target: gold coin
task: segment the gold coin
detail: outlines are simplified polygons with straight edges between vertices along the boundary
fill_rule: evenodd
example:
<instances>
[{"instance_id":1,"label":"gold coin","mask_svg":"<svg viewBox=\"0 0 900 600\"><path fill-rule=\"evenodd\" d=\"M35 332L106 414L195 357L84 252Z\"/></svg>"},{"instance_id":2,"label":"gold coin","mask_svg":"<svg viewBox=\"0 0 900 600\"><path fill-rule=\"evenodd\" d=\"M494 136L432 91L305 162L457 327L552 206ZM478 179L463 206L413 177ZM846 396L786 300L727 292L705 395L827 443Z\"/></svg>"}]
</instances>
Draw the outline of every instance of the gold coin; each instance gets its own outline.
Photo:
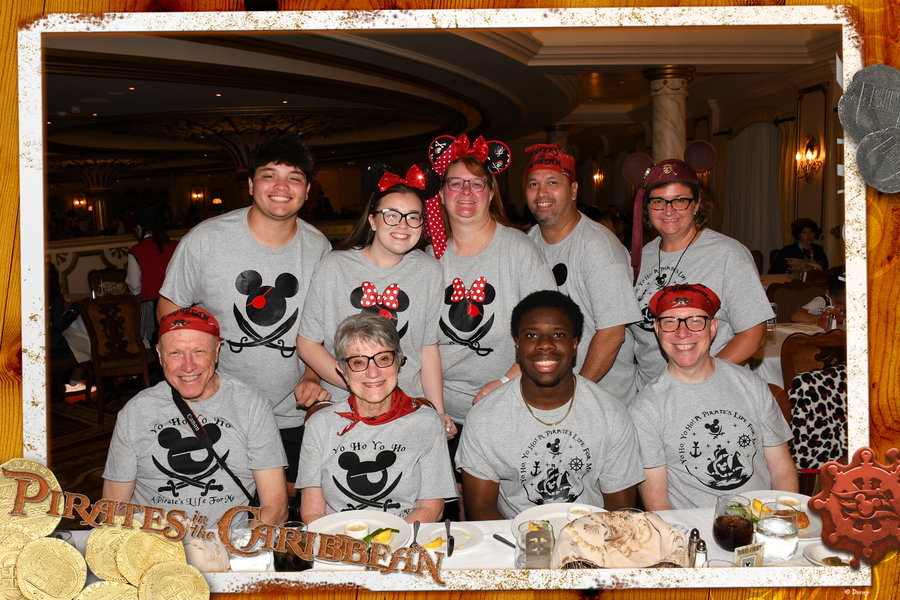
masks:
<instances>
[{"instance_id":1,"label":"gold coin","mask_svg":"<svg viewBox=\"0 0 900 600\"><path fill-rule=\"evenodd\" d=\"M48 494L44 500L34 503L26 503L23 508L25 516L9 515L14 506L18 485L15 478L2 476L2 469L29 472L44 478L51 490L61 491L61 487L55 476L48 468L33 460L21 458L16 458L8 461L0 466L0 524L9 523L16 523L34 531L37 536L42 536L50 534L60 522L62 516L54 516L45 514L51 507L52 494ZM35 481L30 481L26 489L26 495L35 496L39 489L39 483Z\"/></svg>"},{"instance_id":2,"label":"gold coin","mask_svg":"<svg viewBox=\"0 0 900 600\"><path fill-rule=\"evenodd\" d=\"M139 600L137 588L126 583L107 581L102 581L93 583L85 587L76 598L76 600Z\"/></svg>"},{"instance_id":3,"label":"gold coin","mask_svg":"<svg viewBox=\"0 0 900 600\"><path fill-rule=\"evenodd\" d=\"M170 561L176 561L184 563L186 559L182 542L169 540L160 535L138 530L126 535L120 543L116 556L116 564L119 570L129 583L135 585L139 584L143 575L149 568L158 563Z\"/></svg>"},{"instance_id":4,"label":"gold coin","mask_svg":"<svg viewBox=\"0 0 900 600\"><path fill-rule=\"evenodd\" d=\"M21 525L14 523L2 523L0 526L0 550L7 549L20 549L28 542L40 536L31 530Z\"/></svg>"},{"instance_id":5,"label":"gold coin","mask_svg":"<svg viewBox=\"0 0 900 600\"><path fill-rule=\"evenodd\" d=\"M7 549L0 549L0 600L27 600L21 593L16 582L16 561L20 552L21 548L9 548Z\"/></svg>"},{"instance_id":6,"label":"gold coin","mask_svg":"<svg viewBox=\"0 0 900 600\"><path fill-rule=\"evenodd\" d=\"M111 526L101 526L92 531L87 542L85 557L88 565L93 573L102 579L107 581L124 583L128 581L117 566L116 558L118 550L126 537L133 533L133 529Z\"/></svg>"},{"instance_id":7,"label":"gold coin","mask_svg":"<svg viewBox=\"0 0 900 600\"><path fill-rule=\"evenodd\" d=\"M40 538L31 541L23 547L19 554L16 564L16 582L23 595L30 600L71 600L84 588L86 577L86 565L83 557L74 547L62 540L54 538Z\"/></svg>"},{"instance_id":8,"label":"gold coin","mask_svg":"<svg viewBox=\"0 0 900 600\"><path fill-rule=\"evenodd\" d=\"M138 588L139 600L208 600L210 596L209 585L199 570L192 566L182 562L171 561L158 563L147 570Z\"/></svg>"}]
</instances>

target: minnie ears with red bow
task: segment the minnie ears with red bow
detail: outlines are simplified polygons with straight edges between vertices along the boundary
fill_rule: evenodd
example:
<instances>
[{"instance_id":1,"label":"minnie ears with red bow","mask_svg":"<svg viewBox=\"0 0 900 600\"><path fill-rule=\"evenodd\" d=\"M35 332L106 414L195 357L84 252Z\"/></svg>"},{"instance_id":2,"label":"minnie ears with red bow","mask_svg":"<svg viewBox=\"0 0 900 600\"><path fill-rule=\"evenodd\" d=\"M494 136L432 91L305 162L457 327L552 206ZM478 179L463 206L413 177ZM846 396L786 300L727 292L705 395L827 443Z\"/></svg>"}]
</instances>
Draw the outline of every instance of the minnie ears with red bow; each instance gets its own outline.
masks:
<instances>
[{"instance_id":1,"label":"minnie ears with red bow","mask_svg":"<svg viewBox=\"0 0 900 600\"><path fill-rule=\"evenodd\" d=\"M433 140L429 147L428 154L435 171L443 175L451 162L459 158L470 155L474 156L483 163L488 172L495 174L499 173L507 169L511 161L511 155L509 147L501 141L485 141L481 135L470 144L466 133L456 138L451 135L443 135Z\"/></svg>"},{"instance_id":2,"label":"minnie ears with red bow","mask_svg":"<svg viewBox=\"0 0 900 600\"><path fill-rule=\"evenodd\" d=\"M415 164L410 167L404 178L390 171L390 167L382 163L375 163L367 168L364 172L362 178L363 185L366 190L372 193L384 192L398 185L404 185L411 189L423 202L437 194L441 185L441 177L432 169L422 170Z\"/></svg>"}]
</instances>

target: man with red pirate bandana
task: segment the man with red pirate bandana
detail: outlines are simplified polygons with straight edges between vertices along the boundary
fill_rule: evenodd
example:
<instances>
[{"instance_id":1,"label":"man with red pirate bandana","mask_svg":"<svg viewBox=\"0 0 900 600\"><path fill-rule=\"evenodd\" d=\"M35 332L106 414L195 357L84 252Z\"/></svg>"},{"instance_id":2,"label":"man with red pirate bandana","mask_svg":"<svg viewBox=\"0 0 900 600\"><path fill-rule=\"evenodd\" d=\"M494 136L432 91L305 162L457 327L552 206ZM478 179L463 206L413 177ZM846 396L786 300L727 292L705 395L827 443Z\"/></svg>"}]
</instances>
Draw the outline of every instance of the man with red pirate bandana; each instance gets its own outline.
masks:
<instances>
[{"instance_id":1,"label":"man with red pirate bandana","mask_svg":"<svg viewBox=\"0 0 900 600\"><path fill-rule=\"evenodd\" d=\"M162 317L157 348L165 380L133 397L119 413L104 472L103 498L200 513L213 525L229 507L249 503L258 491L261 521L279 525L287 517L284 470L286 464L270 404L247 384L215 371L221 343L219 323L203 309L192 307L181 309Z\"/></svg>"},{"instance_id":2,"label":"man with red pirate bandana","mask_svg":"<svg viewBox=\"0 0 900 600\"><path fill-rule=\"evenodd\" d=\"M534 240L553 272L559 290L572 298L584 312L586 320L586 335L579 346L577 365L579 374L602 385L616 397L627 402L631 398L633 366L627 365L622 369L612 369L625 337L626 325L642 319L632 290L627 250L609 230L581 214L576 207L578 185L575 179L575 159L557 144L539 144L525 149L531 156L526 172L525 186L526 202L539 225L529 230L529 237Z\"/></svg>"},{"instance_id":3,"label":"man with red pirate bandana","mask_svg":"<svg viewBox=\"0 0 900 600\"><path fill-rule=\"evenodd\" d=\"M315 164L309 149L298 139L283 136L258 148L248 168L252 205L205 221L192 229L181 241L170 263L163 286L157 314L161 315L181 307L199 305L216 317L221 324L224 343L219 358L219 372L244 381L269 401L275 415L289 463L287 475L288 490L292 495L305 412L298 409L293 392L305 369L296 352L300 315L314 267L330 249L330 244L320 232L296 216L306 200Z\"/></svg>"},{"instance_id":4,"label":"man with red pirate bandana","mask_svg":"<svg viewBox=\"0 0 900 600\"><path fill-rule=\"evenodd\" d=\"M715 316L721 305L719 298L711 289L699 284L665 286L650 299L648 307L654 317L654 327L660 346L668 361L666 370L638 393L630 408L639 439L646 480L638 487L647 510L662 510L713 506L719 494L764 489L798 491L797 471L786 444L793 436L765 381L753 372L709 354L719 326Z\"/></svg>"}]
</instances>

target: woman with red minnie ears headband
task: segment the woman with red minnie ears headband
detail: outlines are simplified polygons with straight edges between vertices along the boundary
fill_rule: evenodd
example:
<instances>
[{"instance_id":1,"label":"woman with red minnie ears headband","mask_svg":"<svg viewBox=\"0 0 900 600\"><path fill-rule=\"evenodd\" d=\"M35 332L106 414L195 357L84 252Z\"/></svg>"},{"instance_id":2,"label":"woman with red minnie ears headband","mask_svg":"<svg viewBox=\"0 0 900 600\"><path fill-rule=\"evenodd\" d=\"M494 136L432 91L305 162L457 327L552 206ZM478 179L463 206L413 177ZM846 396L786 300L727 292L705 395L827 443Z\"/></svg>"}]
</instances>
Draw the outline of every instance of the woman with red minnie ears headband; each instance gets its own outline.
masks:
<instances>
[{"instance_id":1,"label":"woman with red minnie ears headband","mask_svg":"<svg viewBox=\"0 0 900 600\"><path fill-rule=\"evenodd\" d=\"M339 370L332 343L335 330L344 317L361 313L376 314L390 321L396 329L407 361L399 376L400 387L414 397L424 397L432 403L444 419L444 428L449 438L456 433L452 420L444 414L440 355L438 350L437 321L440 309L441 270L436 260L419 249L424 245L425 218L424 201L436 193L440 184L440 177L433 170L423 170L414 165L403 175L392 172L386 165L378 163L369 167L363 175L364 188L372 192L366 207L350 236L319 262L311 280L299 328L298 350L301 358L311 368L295 390L298 403L307 406L330 397L340 401L347 396L347 385Z\"/></svg>"}]
</instances>

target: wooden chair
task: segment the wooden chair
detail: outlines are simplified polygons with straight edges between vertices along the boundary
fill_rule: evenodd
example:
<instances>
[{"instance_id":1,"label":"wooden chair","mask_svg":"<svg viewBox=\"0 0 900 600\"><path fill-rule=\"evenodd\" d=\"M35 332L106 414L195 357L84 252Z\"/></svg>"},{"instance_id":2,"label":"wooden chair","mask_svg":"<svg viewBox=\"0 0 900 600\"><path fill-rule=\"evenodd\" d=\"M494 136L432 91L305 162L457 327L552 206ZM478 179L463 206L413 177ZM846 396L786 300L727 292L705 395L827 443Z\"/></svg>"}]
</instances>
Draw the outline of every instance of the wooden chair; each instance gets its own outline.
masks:
<instances>
[{"instance_id":1,"label":"wooden chair","mask_svg":"<svg viewBox=\"0 0 900 600\"><path fill-rule=\"evenodd\" d=\"M765 291L770 301L777 303L776 321L781 322L789 322L792 314L817 296L825 295L827 291L825 284L821 283L794 280L784 283L771 283Z\"/></svg>"},{"instance_id":2,"label":"wooden chair","mask_svg":"<svg viewBox=\"0 0 900 600\"><path fill-rule=\"evenodd\" d=\"M145 388L150 386L149 370L155 363L154 353L145 348L140 333L140 304L135 296L106 296L80 301L80 311L91 342L91 362L93 370L93 377L97 386L98 425L103 425L106 388L104 378L132 375L142 375Z\"/></svg>"},{"instance_id":3,"label":"wooden chair","mask_svg":"<svg viewBox=\"0 0 900 600\"><path fill-rule=\"evenodd\" d=\"M751 250L751 254L754 260L758 273L761 274L763 273L762 268L763 270L763 253L759 250Z\"/></svg>"},{"instance_id":4,"label":"wooden chair","mask_svg":"<svg viewBox=\"0 0 900 600\"><path fill-rule=\"evenodd\" d=\"M769 387L787 423L790 424L792 419L791 405L787 391L779 386L769 383Z\"/></svg>"},{"instance_id":5,"label":"wooden chair","mask_svg":"<svg viewBox=\"0 0 900 600\"><path fill-rule=\"evenodd\" d=\"M785 339L781 349L781 360L784 389L789 391L793 378L800 373L846 363L846 332L840 328L832 331L810 335L799 333L792 334Z\"/></svg>"},{"instance_id":6,"label":"wooden chair","mask_svg":"<svg viewBox=\"0 0 900 600\"><path fill-rule=\"evenodd\" d=\"M126 270L117 268L110 267L102 269L93 269L88 272L88 283L89 289L93 291L100 290L104 287L104 284L121 284L120 288L122 291L121 295L127 294L128 290L125 282L127 274Z\"/></svg>"}]
</instances>

